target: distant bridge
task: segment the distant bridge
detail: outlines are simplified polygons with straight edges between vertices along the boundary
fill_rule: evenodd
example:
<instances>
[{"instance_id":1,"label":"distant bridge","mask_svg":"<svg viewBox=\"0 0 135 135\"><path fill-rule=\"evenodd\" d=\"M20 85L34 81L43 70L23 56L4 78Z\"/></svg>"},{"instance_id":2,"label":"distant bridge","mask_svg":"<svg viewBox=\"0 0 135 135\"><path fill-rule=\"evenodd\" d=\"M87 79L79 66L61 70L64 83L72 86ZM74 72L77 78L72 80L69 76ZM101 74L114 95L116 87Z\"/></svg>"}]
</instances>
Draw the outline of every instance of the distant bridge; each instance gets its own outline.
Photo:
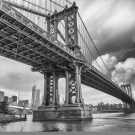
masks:
<instances>
[{"instance_id":1,"label":"distant bridge","mask_svg":"<svg viewBox=\"0 0 135 135\"><path fill-rule=\"evenodd\" d=\"M22 110L24 109L24 107L16 106L9 105L9 108ZM26 107L25 110L29 110L31 109Z\"/></svg>"}]
</instances>

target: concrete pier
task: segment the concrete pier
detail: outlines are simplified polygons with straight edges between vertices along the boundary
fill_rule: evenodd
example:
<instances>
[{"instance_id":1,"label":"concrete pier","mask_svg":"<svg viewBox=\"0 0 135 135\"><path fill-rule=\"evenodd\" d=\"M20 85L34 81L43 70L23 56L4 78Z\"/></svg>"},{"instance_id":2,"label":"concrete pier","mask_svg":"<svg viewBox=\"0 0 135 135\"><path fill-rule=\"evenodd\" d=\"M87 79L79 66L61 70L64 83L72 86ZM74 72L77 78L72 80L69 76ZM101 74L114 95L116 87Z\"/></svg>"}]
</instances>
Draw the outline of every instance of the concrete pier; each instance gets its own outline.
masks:
<instances>
[{"instance_id":1,"label":"concrete pier","mask_svg":"<svg viewBox=\"0 0 135 135\"><path fill-rule=\"evenodd\" d=\"M71 120L91 120L92 118L92 112L88 106L89 105L77 104L73 104L67 105L65 104L57 108L52 107L54 106L43 107L43 106L38 109L39 110L34 110L33 113L33 121L46 121L50 120L54 121L53 120L57 121L60 120L60 121L62 120L66 121L69 120L73 121Z\"/></svg>"}]
</instances>

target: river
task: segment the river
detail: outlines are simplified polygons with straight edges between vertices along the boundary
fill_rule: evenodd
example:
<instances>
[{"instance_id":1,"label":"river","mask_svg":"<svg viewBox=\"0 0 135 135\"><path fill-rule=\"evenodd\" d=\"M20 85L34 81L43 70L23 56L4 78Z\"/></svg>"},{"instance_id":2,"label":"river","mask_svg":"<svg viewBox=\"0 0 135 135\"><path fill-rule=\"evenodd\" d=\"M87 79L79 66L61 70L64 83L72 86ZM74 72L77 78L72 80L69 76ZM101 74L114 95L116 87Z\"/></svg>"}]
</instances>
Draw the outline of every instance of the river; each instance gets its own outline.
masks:
<instances>
[{"instance_id":1,"label":"river","mask_svg":"<svg viewBox=\"0 0 135 135\"><path fill-rule=\"evenodd\" d=\"M117 131L121 132L126 131L130 132L131 131L135 131L135 113L128 114L120 113L102 113L98 114L93 114L93 119L89 121L53 121L37 122L33 122L32 119L32 115L28 115L27 117L27 121L18 122L14 122L0 125L0 132L20 132L21 130L24 132L51 132L49 131L62 132L78 131L93 132L97 132L95 131L102 132L108 131L112 132Z\"/></svg>"}]
</instances>

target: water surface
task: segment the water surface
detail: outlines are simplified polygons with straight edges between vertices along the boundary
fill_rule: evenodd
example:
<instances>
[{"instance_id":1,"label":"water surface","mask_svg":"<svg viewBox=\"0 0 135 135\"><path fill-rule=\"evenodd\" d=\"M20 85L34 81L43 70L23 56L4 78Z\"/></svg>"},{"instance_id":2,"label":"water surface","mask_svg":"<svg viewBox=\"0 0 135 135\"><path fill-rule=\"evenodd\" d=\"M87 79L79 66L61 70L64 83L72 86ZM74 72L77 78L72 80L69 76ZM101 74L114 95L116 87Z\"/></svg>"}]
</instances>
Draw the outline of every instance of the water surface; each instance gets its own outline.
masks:
<instances>
[{"instance_id":1,"label":"water surface","mask_svg":"<svg viewBox=\"0 0 135 135\"><path fill-rule=\"evenodd\" d=\"M126 131L135 131L135 113L128 114L120 113L102 113L98 114L93 114L93 119L89 121L53 121L37 122L33 122L32 119L32 115L28 115L27 117L27 121L18 122L14 122L0 125L0 132L20 132L21 130L24 132L54 132L52 131L59 132L67 132L76 131L95 132L97 131L100 132L104 131L103 132L107 131L112 132L117 131L121 132Z\"/></svg>"}]
</instances>

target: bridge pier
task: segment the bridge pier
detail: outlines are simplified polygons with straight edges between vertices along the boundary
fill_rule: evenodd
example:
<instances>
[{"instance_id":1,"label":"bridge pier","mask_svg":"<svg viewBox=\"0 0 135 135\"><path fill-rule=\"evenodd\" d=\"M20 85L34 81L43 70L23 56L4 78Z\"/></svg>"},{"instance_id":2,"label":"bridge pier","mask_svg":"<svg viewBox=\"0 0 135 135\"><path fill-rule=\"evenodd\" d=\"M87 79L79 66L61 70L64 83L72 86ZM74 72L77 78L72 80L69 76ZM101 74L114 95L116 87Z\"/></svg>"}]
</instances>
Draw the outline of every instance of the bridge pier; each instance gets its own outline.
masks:
<instances>
[{"instance_id":1,"label":"bridge pier","mask_svg":"<svg viewBox=\"0 0 135 135\"><path fill-rule=\"evenodd\" d=\"M81 79L80 65L76 65L76 70L73 72L71 72L67 70L65 71L66 85L65 99L65 103L62 105L59 104L58 83L58 78L59 78L56 72L44 74L44 101L42 105L38 107L38 109L33 111L33 121L37 121L56 120L87 120L92 119L92 115L91 110L90 110L88 105L85 105L82 101ZM75 103L73 103L72 98L74 95L76 98Z\"/></svg>"},{"instance_id":2,"label":"bridge pier","mask_svg":"<svg viewBox=\"0 0 135 135\"><path fill-rule=\"evenodd\" d=\"M88 105L84 105L84 103L82 103L82 99L81 82L81 75L79 72L79 68L80 67L76 66L76 73L72 72L70 72L67 70L65 71L66 85L65 99L65 103L62 105L59 104L58 83L58 78L59 78L56 72L44 74L44 101L42 105L38 107L38 109L33 111L33 121L37 121L56 120L87 120L92 119L92 115L91 110L90 110ZM73 103L72 98L74 95L76 98L75 103Z\"/></svg>"},{"instance_id":3,"label":"bridge pier","mask_svg":"<svg viewBox=\"0 0 135 135\"><path fill-rule=\"evenodd\" d=\"M48 33L49 33L57 39L58 26L58 22L64 18L66 30L65 28L65 42L66 46L70 48L74 53L76 56L76 60L75 58L72 62L72 67L73 65L74 69L70 70L67 68L61 68L61 72L64 72L64 76L66 80L66 82L65 103L62 105L59 104L58 87L58 82L59 74L61 73L55 71L55 68L53 69L54 71L45 73L44 76L45 80L44 81L44 101L42 105L38 107L38 110L34 110L33 113L33 120L35 121L56 120L83 120L92 119L92 115L91 110L90 110L88 105L85 105L82 101L81 79L81 74L82 66L84 66L85 62L86 61L80 61L81 59L81 55L80 48L78 44L78 39L77 20L77 16L78 8L74 2L72 6L69 8L72 10L67 10L67 5L65 8L61 13L57 13L57 11L52 15L48 14L47 23L47 29ZM71 97L75 96L75 102L74 104ZM52 28L49 27L52 26L53 28L53 33L50 32ZM71 28L75 29L75 30L71 32ZM70 28L69 25L73 25ZM71 65L67 65L68 67ZM70 21L68 19L69 17Z\"/></svg>"},{"instance_id":4,"label":"bridge pier","mask_svg":"<svg viewBox=\"0 0 135 135\"><path fill-rule=\"evenodd\" d=\"M129 102L125 103L127 102L123 103L124 105L124 107L123 112L128 113L134 113L135 111L134 102L133 101ZM126 106L130 105L129 106L129 107Z\"/></svg>"}]
</instances>

